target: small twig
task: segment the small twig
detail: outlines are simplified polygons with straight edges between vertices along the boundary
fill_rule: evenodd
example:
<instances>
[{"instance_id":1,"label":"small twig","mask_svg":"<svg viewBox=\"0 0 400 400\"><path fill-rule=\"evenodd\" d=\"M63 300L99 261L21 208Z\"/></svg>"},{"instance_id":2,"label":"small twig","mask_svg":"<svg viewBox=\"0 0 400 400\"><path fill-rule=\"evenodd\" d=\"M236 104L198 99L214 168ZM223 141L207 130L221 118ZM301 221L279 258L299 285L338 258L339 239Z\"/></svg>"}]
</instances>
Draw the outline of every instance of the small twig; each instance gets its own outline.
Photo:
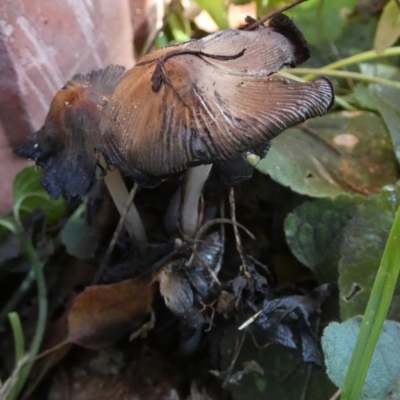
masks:
<instances>
[{"instance_id":1,"label":"small twig","mask_svg":"<svg viewBox=\"0 0 400 400\"><path fill-rule=\"evenodd\" d=\"M248 332L253 342L253 343L257 349L262 350L266 348L271 346L274 343L270 342L266 342L266 343L262 345L258 343L252 331L250 330L245 331Z\"/></svg>"},{"instance_id":2,"label":"small twig","mask_svg":"<svg viewBox=\"0 0 400 400\"><path fill-rule=\"evenodd\" d=\"M296 0L282 7L281 8L270 13L256 21L244 29L245 30L252 30L254 29L268 20L272 18L278 14L288 10L296 6L301 3L302 3L308 0Z\"/></svg>"},{"instance_id":3,"label":"small twig","mask_svg":"<svg viewBox=\"0 0 400 400\"><path fill-rule=\"evenodd\" d=\"M342 392L342 389L338 389L330 398L329 400L337 400L340 396Z\"/></svg>"},{"instance_id":4,"label":"small twig","mask_svg":"<svg viewBox=\"0 0 400 400\"><path fill-rule=\"evenodd\" d=\"M263 311L262 309L258 311L239 326L238 330L242 330L244 329L254 322L257 318Z\"/></svg>"},{"instance_id":5,"label":"small twig","mask_svg":"<svg viewBox=\"0 0 400 400\"><path fill-rule=\"evenodd\" d=\"M356 184L352 182L346 178L342 176L337 176L338 180L339 180L351 189L358 193L368 196L372 193L367 189Z\"/></svg>"},{"instance_id":6,"label":"small twig","mask_svg":"<svg viewBox=\"0 0 400 400\"><path fill-rule=\"evenodd\" d=\"M303 123L299 125L298 124L299 130L300 129L307 133L311 135L323 143L337 154L339 155L343 155L342 150L328 140L316 130L308 126L304 123Z\"/></svg>"},{"instance_id":7,"label":"small twig","mask_svg":"<svg viewBox=\"0 0 400 400\"><path fill-rule=\"evenodd\" d=\"M238 225L236 219L235 201L234 194L234 187L230 188L229 197L230 208L231 214L231 218L234 231L234 234L236 243L236 247L239 254L242 262L242 266L241 269L246 277L248 274L248 269L246 260L244 255L242 243L240 235L238 229Z\"/></svg>"},{"instance_id":8,"label":"small twig","mask_svg":"<svg viewBox=\"0 0 400 400\"><path fill-rule=\"evenodd\" d=\"M137 185L136 182L130 192L125 205L117 226L115 230L112 238L106 252L98 269L93 280L92 284L97 283L102 276L103 272L107 265L110 257L113 251L120 234L122 230L127 213L131 204L132 203L139 185Z\"/></svg>"},{"instance_id":9,"label":"small twig","mask_svg":"<svg viewBox=\"0 0 400 400\"><path fill-rule=\"evenodd\" d=\"M241 337L238 345L232 360L231 363L226 371L226 375L223 382L222 387L222 388L226 388L226 387L229 383L231 377L238 357L243 346L245 337L246 335L246 330Z\"/></svg>"}]
</instances>

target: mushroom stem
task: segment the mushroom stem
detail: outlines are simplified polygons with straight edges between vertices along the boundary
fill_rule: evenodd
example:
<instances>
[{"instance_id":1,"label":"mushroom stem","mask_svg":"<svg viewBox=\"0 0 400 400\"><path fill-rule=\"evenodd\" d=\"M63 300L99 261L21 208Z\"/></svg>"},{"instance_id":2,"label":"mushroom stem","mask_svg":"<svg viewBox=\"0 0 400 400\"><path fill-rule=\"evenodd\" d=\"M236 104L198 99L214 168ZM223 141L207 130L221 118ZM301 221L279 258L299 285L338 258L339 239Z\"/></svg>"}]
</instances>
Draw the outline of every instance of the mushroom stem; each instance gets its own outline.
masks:
<instances>
[{"instance_id":1,"label":"mushroom stem","mask_svg":"<svg viewBox=\"0 0 400 400\"><path fill-rule=\"evenodd\" d=\"M177 228L177 224L179 217L181 202L182 190L181 186L179 186L172 198L171 198L164 217L164 226L168 234L172 235L172 234L176 232Z\"/></svg>"},{"instance_id":2,"label":"mushroom stem","mask_svg":"<svg viewBox=\"0 0 400 400\"><path fill-rule=\"evenodd\" d=\"M198 227L199 213L198 207L199 201L204 184L207 179L213 164L209 164L207 165L202 165L188 169L183 186L182 191L183 191L181 207L180 222L181 227L184 237L192 238L195 234Z\"/></svg>"},{"instance_id":3,"label":"mushroom stem","mask_svg":"<svg viewBox=\"0 0 400 400\"><path fill-rule=\"evenodd\" d=\"M108 170L104 178L107 187L115 205L121 216L127 200L129 196L129 194L120 172L116 167L111 170ZM132 203L127 212L124 224L130 236L141 242L147 242L147 236L139 213L133 202Z\"/></svg>"}]
</instances>

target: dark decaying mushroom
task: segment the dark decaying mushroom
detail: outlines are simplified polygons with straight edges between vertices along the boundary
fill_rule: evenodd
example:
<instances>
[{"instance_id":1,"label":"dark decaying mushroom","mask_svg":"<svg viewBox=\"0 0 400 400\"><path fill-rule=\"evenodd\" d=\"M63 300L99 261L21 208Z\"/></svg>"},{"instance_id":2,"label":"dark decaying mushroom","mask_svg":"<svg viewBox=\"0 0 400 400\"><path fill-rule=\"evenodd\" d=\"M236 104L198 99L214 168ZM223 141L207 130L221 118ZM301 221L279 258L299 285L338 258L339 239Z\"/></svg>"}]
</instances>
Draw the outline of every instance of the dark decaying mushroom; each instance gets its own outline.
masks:
<instances>
[{"instance_id":1,"label":"dark decaying mushroom","mask_svg":"<svg viewBox=\"0 0 400 400\"><path fill-rule=\"evenodd\" d=\"M86 193L95 179L95 171L101 153L109 165L114 165L140 185L147 187L155 186L170 174L197 167L190 171L183 193L181 226L184 235L193 236L198 220L198 199L213 162L216 166L223 181L229 184L239 183L252 174L245 161L245 154L249 151L264 155L269 141L287 128L326 112L333 102L333 90L330 82L324 78L308 83L295 82L273 74L286 66L294 67L308 59L309 49L304 37L289 18L280 13L269 21L267 26L260 26L253 30L225 30L203 38L158 50L144 57L142 61L124 75L123 69L114 66L85 75L77 75L55 96L43 128L30 136L28 142L16 151L21 155L32 158L43 168L43 184L53 198L61 194L67 197L80 196Z\"/></svg>"},{"instance_id":2,"label":"dark decaying mushroom","mask_svg":"<svg viewBox=\"0 0 400 400\"><path fill-rule=\"evenodd\" d=\"M197 248L197 252L190 263L185 257L173 261L162 267L156 274L156 279L159 283L160 287L160 292L164 300L166 305L179 320L181 324L182 333L181 342L181 349L184 354L190 354L196 349L201 337L202 330L205 320L201 313L199 312L199 308L204 308L207 303L214 300L220 290L217 277L221 267L224 250L223 242L221 233L217 231L208 235Z\"/></svg>"}]
</instances>

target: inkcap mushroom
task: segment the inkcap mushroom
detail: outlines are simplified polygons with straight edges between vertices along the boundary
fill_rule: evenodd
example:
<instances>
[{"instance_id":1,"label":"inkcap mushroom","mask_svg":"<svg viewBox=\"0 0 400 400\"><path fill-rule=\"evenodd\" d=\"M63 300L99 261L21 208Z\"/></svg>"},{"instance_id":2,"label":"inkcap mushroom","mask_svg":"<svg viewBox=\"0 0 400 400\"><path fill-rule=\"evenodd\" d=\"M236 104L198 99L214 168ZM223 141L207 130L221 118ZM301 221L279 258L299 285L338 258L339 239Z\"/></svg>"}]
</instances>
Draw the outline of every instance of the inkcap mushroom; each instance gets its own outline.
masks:
<instances>
[{"instance_id":1,"label":"inkcap mushroom","mask_svg":"<svg viewBox=\"0 0 400 400\"><path fill-rule=\"evenodd\" d=\"M37 160L44 170L43 183L53 197L62 194L68 197L85 193L94 180L96 167L99 163L99 154L103 155L107 165L112 165L144 187L152 187L174 173L187 171L181 197L181 229L185 237L193 237L198 225L198 203L202 188L213 163L224 183L237 184L251 176L252 169L246 163L246 152L265 155L270 140L288 128L311 118L325 114L333 103L334 96L331 82L325 78L305 83L282 78L276 72L287 66L294 67L310 58L310 50L302 34L286 15L278 13L265 24L251 30L225 30L205 37L152 52L122 76L107 71L91 73L99 79L86 78L73 81L73 85L77 85L76 93L85 92L84 102L57 95L57 118L52 122L52 112L48 115L45 126L29 140L28 145L19 153ZM64 128L68 125L68 129L60 129L59 115L63 115ZM116 66L108 71L118 71ZM106 82L110 91L105 90ZM108 79L109 74L116 79Z\"/></svg>"}]
</instances>

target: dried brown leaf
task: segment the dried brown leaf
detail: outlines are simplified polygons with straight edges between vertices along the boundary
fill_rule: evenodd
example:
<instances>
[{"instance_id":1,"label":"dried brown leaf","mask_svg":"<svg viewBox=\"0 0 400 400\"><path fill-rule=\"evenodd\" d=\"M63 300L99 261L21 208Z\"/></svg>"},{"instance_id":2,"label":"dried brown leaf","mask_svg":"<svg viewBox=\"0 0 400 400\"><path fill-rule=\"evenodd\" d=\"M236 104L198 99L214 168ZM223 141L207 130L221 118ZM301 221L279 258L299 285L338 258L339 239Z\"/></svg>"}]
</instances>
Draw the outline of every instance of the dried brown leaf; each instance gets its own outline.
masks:
<instances>
[{"instance_id":1,"label":"dried brown leaf","mask_svg":"<svg viewBox=\"0 0 400 400\"><path fill-rule=\"evenodd\" d=\"M68 341L90 349L98 349L110 345L119 339L128 332L137 328L150 309L155 293L156 283L151 281L151 277L138 278L126 280L119 283L108 285L97 285L86 288L84 292L78 296L72 308L68 317L69 334Z\"/></svg>"}]
</instances>

